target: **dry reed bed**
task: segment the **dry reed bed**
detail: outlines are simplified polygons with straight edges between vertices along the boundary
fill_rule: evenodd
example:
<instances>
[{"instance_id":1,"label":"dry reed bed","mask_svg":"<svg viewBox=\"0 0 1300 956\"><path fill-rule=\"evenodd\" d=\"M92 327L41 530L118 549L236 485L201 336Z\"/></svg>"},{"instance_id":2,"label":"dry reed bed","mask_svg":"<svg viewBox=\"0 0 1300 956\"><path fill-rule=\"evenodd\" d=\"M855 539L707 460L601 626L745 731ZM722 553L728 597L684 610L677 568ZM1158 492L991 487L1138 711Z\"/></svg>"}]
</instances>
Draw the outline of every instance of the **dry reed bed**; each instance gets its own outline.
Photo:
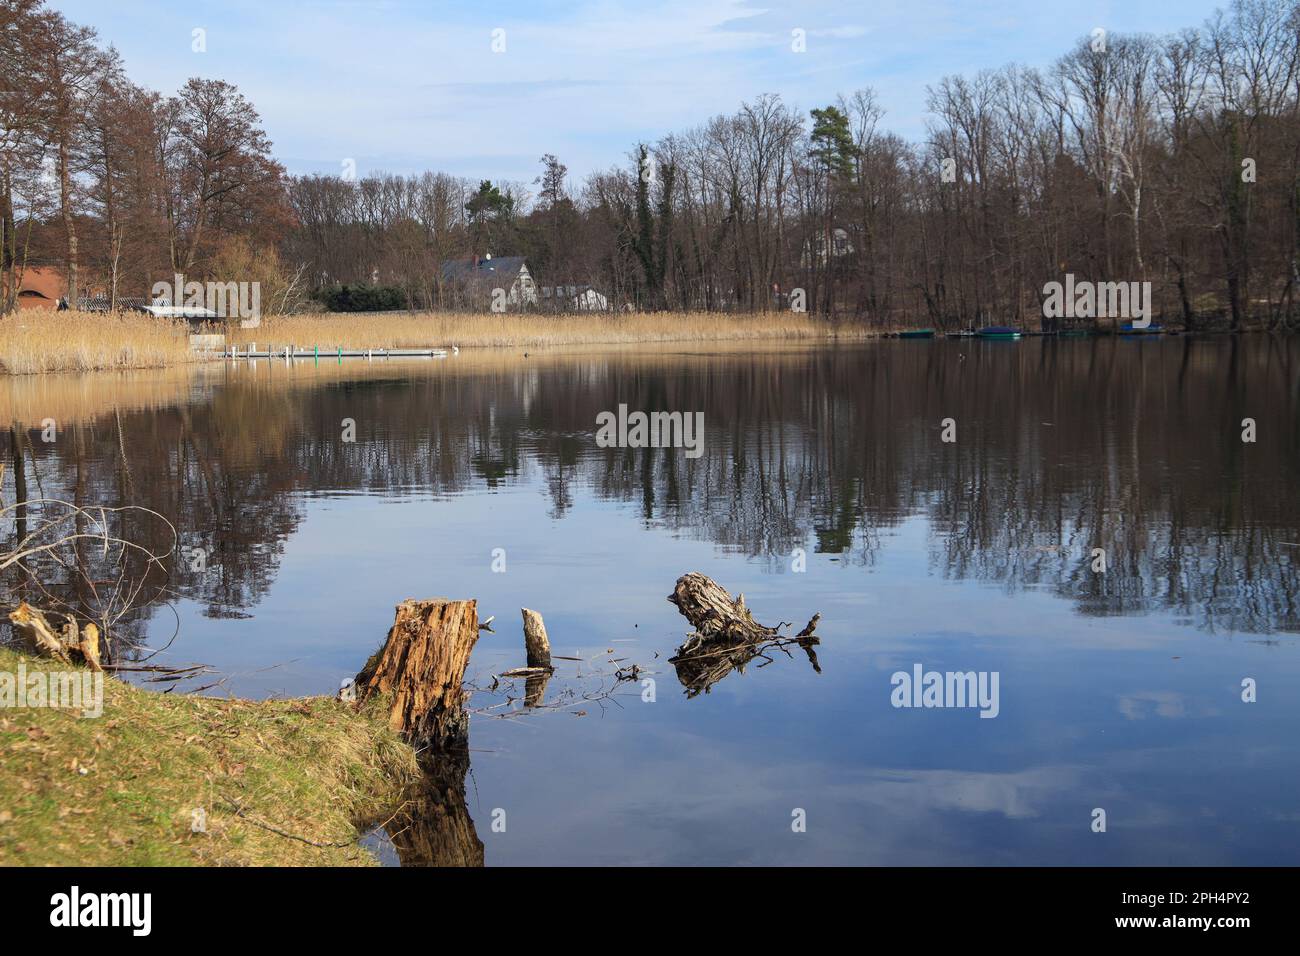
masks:
<instances>
[{"instance_id":1,"label":"dry reed bed","mask_svg":"<svg viewBox=\"0 0 1300 956\"><path fill-rule=\"evenodd\" d=\"M357 314L312 314L266 317L257 329L227 329L228 341L240 345L319 347L323 353L341 347L347 349L459 346L465 348L604 346L665 343L715 343L753 341L823 340L833 335L856 337L861 331L851 327L833 328L814 316L789 313L730 315L711 313L649 313L572 315L433 313L365 313ZM105 314L26 310L0 320L0 369L15 375L39 373L153 368L193 363L206 357L189 349L186 323L133 314Z\"/></svg>"},{"instance_id":2,"label":"dry reed bed","mask_svg":"<svg viewBox=\"0 0 1300 956\"><path fill-rule=\"evenodd\" d=\"M110 314L24 310L0 320L0 366L10 374L162 367L195 361L199 357L189 349L186 325L182 322L163 320L140 314Z\"/></svg>"},{"instance_id":3,"label":"dry reed bed","mask_svg":"<svg viewBox=\"0 0 1300 956\"><path fill-rule=\"evenodd\" d=\"M232 340L241 345L252 343L347 349L456 346L463 347L541 347L589 344L617 344L765 339L808 339L828 337L831 329L819 319L802 314L780 313L736 316L711 313L651 313L568 315L431 313L362 313L354 314L311 314L265 318L260 328L237 330Z\"/></svg>"}]
</instances>

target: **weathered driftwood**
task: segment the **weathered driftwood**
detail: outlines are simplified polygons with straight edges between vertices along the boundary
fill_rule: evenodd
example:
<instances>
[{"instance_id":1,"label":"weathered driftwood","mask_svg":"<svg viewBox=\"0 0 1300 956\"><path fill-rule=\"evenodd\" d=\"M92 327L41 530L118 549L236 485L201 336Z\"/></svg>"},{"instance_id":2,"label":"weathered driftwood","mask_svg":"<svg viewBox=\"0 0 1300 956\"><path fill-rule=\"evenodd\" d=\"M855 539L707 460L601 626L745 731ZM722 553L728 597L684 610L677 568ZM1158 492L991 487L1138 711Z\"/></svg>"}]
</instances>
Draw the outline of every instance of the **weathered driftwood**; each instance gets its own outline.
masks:
<instances>
[{"instance_id":1,"label":"weathered driftwood","mask_svg":"<svg viewBox=\"0 0 1300 956\"><path fill-rule=\"evenodd\" d=\"M541 613L521 607L528 667L551 668L550 645Z\"/></svg>"},{"instance_id":2,"label":"weathered driftwood","mask_svg":"<svg viewBox=\"0 0 1300 956\"><path fill-rule=\"evenodd\" d=\"M554 670L550 668L530 667L526 666L513 668L503 671L497 676L504 678L527 678L543 676L549 676Z\"/></svg>"},{"instance_id":3,"label":"weathered driftwood","mask_svg":"<svg viewBox=\"0 0 1300 956\"><path fill-rule=\"evenodd\" d=\"M8 617L27 649L37 655L59 661L65 664L83 664L96 671L102 671L99 628L93 623L88 622L79 631L73 615L58 615L64 618L64 625L57 631L44 613L22 601Z\"/></svg>"},{"instance_id":4,"label":"weathered driftwood","mask_svg":"<svg viewBox=\"0 0 1300 956\"><path fill-rule=\"evenodd\" d=\"M702 641L739 639L753 642L778 638L780 627L787 626L784 622L772 628L757 623L744 602L744 595L740 594L733 600L727 591L711 579L698 572L691 572L679 578L668 600L674 603L695 629L695 635ZM811 637L821 616L816 613L798 637Z\"/></svg>"},{"instance_id":5,"label":"weathered driftwood","mask_svg":"<svg viewBox=\"0 0 1300 956\"><path fill-rule=\"evenodd\" d=\"M756 657L770 663L769 650L780 650L787 654L786 645L795 644L805 651L815 671L821 672L814 648L820 641L814 632L821 616L817 613L797 636L789 637L780 634L780 628L789 626L783 622L773 627L759 624L745 605L742 593L733 600L726 590L703 574L692 572L679 578L668 600L674 603L696 630L685 639L670 661L689 697L708 692L712 685L734 671L743 673L745 666Z\"/></svg>"},{"instance_id":6,"label":"weathered driftwood","mask_svg":"<svg viewBox=\"0 0 1300 956\"><path fill-rule=\"evenodd\" d=\"M727 591L711 579L698 572L691 572L679 577L668 600L674 603L695 629L696 635L702 640L719 639L762 640L775 636L778 629L766 627L755 622L744 602L744 597L741 593L733 600Z\"/></svg>"},{"instance_id":7,"label":"weathered driftwood","mask_svg":"<svg viewBox=\"0 0 1300 956\"><path fill-rule=\"evenodd\" d=\"M390 695L389 726L417 744L437 751L468 746L468 715L463 707L468 694L462 687L463 677L479 632L476 601L428 600L406 600L397 606L393 625L382 648L372 656L355 680L359 702L378 694Z\"/></svg>"}]
</instances>

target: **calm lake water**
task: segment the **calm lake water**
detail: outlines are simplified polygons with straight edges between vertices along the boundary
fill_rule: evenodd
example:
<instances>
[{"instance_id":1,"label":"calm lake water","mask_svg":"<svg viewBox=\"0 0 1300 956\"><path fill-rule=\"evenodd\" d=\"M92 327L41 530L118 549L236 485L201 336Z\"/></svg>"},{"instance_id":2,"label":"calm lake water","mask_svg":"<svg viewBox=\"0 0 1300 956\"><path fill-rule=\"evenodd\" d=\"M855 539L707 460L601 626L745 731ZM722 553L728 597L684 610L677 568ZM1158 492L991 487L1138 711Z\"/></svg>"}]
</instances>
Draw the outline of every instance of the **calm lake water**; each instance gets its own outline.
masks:
<instances>
[{"instance_id":1,"label":"calm lake water","mask_svg":"<svg viewBox=\"0 0 1300 956\"><path fill-rule=\"evenodd\" d=\"M892 341L692 354L670 345L635 351L470 355L408 363L239 363L196 371L0 381L0 402L14 427L2 493L13 502L16 436L28 495L151 507L171 519L182 537L166 595L118 636L166 650L154 661L208 663L227 678L221 692L261 696L333 693L383 640L397 602L410 597L475 598L496 629L481 636L468 673L476 688L464 806L488 864L1299 864L1300 592L1300 344L1295 339L1166 337L1155 340ZM709 574L769 625L821 616L816 670L802 648L777 649L689 694L668 660L691 628L666 597L685 571ZM597 447L596 415L619 407L704 413L704 452ZM928 670L998 674L998 710L894 707L892 674ZM543 613L558 662L540 708L525 709L523 683L492 678L524 663L520 606ZM60 423L56 442L40 440L45 417ZM1256 442L1242 442L1242 419L1255 419ZM639 679L619 683L615 670L637 664ZM158 523L139 522L134 533L163 537ZM1093 832L1094 809L1105 809L1106 833ZM1245 679L1256 681L1256 703L1242 701ZM956 442L943 442L943 419L953 418ZM398 854L376 835L381 857Z\"/></svg>"}]
</instances>

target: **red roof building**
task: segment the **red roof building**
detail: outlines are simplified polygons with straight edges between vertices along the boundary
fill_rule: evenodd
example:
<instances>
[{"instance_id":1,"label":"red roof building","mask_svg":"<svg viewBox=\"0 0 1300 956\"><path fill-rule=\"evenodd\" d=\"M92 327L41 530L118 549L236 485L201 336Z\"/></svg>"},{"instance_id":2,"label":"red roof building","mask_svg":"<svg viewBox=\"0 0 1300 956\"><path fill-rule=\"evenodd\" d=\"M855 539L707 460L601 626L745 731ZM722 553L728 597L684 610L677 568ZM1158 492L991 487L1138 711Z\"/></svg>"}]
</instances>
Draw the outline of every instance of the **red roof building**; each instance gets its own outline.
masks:
<instances>
[{"instance_id":1,"label":"red roof building","mask_svg":"<svg viewBox=\"0 0 1300 956\"><path fill-rule=\"evenodd\" d=\"M23 273L22 284L17 297L18 308L56 309L60 298L66 294L67 281L62 271L56 267L34 266L27 266Z\"/></svg>"}]
</instances>

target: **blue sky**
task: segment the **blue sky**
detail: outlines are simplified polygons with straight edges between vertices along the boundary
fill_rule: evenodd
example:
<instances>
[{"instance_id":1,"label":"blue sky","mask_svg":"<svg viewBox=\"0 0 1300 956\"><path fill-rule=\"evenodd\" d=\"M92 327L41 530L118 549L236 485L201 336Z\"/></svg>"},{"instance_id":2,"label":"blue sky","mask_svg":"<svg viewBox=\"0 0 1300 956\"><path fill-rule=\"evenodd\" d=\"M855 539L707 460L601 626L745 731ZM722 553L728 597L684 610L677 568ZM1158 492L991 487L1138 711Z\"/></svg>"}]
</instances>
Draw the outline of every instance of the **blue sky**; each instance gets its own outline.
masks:
<instances>
[{"instance_id":1,"label":"blue sky","mask_svg":"<svg viewBox=\"0 0 1300 956\"><path fill-rule=\"evenodd\" d=\"M50 4L74 21L92 26L121 52L134 81L170 93L191 76L219 77L235 84L258 106L278 158L293 172L340 172L350 158L359 172L436 169L462 176L533 181L542 152L557 153L575 179L624 161L634 143L693 126L764 92L775 92L803 111L867 85L875 88L886 111L885 126L912 140L924 133L926 87L943 76L1018 62L1044 67L1093 28L1163 33L1199 24L1225 0L1006 0L990 4L968 0L764 3L745 0L600 0L568 3L506 0L492 4L389 0L55 0ZM794 29L806 30L806 52L792 51ZM206 52L194 52L193 30L205 30ZM504 30L504 52L493 52L493 30Z\"/></svg>"}]
</instances>

